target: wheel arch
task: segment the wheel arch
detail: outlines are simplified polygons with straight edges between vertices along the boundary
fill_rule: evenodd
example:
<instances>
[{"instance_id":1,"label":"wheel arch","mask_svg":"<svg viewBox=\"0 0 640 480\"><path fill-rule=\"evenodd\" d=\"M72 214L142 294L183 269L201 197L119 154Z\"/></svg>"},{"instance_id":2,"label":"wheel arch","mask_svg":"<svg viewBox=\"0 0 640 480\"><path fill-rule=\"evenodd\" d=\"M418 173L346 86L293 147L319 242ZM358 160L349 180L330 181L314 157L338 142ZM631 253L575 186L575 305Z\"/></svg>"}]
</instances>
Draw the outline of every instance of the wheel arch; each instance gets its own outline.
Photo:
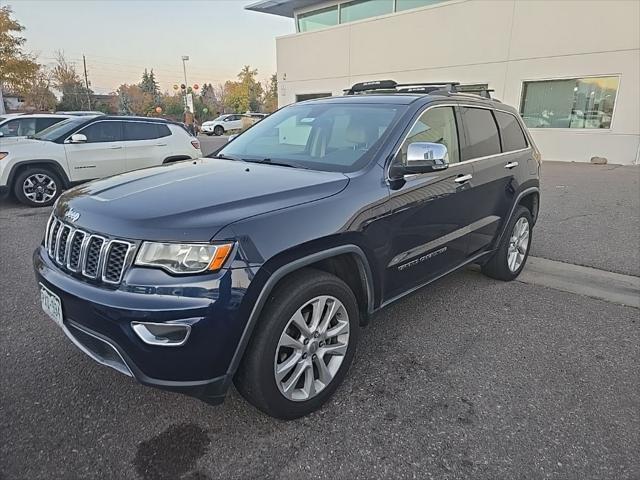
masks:
<instances>
[{"instance_id":1,"label":"wheel arch","mask_svg":"<svg viewBox=\"0 0 640 480\"><path fill-rule=\"evenodd\" d=\"M361 313L366 321L374 309L374 289L373 276L369 262L362 248L354 244L346 244L309 254L283 264L272 273L263 284L254 304L227 372L230 378L234 375L241 361L247 346L259 319L260 315L272 292L282 280L291 274L305 268L317 268L334 274L347 283L353 290L355 285L355 293ZM348 268L349 262L356 266L357 273Z\"/></svg>"},{"instance_id":2,"label":"wheel arch","mask_svg":"<svg viewBox=\"0 0 640 480\"><path fill-rule=\"evenodd\" d=\"M8 176L7 185L11 190L15 187L14 183L16 176L26 169L36 167L46 167L54 171L61 179L63 183L63 188L69 188L71 185L69 178L61 165L54 160L48 159L35 159L33 160L27 160L16 163L12 166Z\"/></svg>"},{"instance_id":3,"label":"wheel arch","mask_svg":"<svg viewBox=\"0 0 640 480\"><path fill-rule=\"evenodd\" d=\"M537 212L539 208L539 198L540 190L538 186L532 186L522 190L517 196L511 207L509 214L504 220L499 234L496 238L493 244L495 246L499 245L504 235L515 210L520 204L528 208L527 204L521 202L528 202L533 206L535 201L536 214L532 213L534 224L537 218Z\"/></svg>"}]
</instances>

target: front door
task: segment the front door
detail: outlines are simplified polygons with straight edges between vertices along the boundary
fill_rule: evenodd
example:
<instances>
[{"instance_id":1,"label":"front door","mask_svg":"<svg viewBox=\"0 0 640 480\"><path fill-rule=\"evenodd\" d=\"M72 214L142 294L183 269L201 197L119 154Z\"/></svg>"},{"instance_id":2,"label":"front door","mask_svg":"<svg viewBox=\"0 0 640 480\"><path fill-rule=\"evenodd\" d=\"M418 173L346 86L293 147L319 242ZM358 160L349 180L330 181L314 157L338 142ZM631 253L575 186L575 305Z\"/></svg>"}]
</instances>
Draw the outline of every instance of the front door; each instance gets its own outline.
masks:
<instances>
[{"instance_id":1,"label":"front door","mask_svg":"<svg viewBox=\"0 0 640 480\"><path fill-rule=\"evenodd\" d=\"M470 200L470 180L472 176L472 164L460 163L459 139L456 115L453 106L435 106L427 109L413 126L394 161L405 161L408 144L414 142L428 142L444 144L448 151L449 168L442 171L405 177L405 184L391 191L390 200L392 211L389 217L390 227L390 247L388 257L385 261L384 301L388 301L443 274L465 261L468 244L468 204Z\"/></svg>"},{"instance_id":2,"label":"front door","mask_svg":"<svg viewBox=\"0 0 640 480\"><path fill-rule=\"evenodd\" d=\"M76 132L85 135L88 140L84 143L65 143L65 150L70 169L70 181L79 181L107 177L125 171L125 149L122 134L122 121L102 120L93 123Z\"/></svg>"}]
</instances>

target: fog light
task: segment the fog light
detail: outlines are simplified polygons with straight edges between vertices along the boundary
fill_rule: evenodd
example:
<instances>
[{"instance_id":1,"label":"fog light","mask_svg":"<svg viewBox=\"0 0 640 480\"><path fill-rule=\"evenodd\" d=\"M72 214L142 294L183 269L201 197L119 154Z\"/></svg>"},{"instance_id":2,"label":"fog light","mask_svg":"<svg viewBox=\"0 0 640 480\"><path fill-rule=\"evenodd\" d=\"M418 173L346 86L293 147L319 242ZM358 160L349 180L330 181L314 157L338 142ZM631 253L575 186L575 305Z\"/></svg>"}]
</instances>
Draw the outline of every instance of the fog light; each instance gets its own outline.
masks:
<instances>
[{"instance_id":1,"label":"fog light","mask_svg":"<svg viewBox=\"0 0 640 480\"><path fill-rule=\"evenodd\" d=\"M131 322L132 329L144 343L157 346L180 346L184 345L190 335L191 329L191 325L159 323L143 322Z\"/></svg>"}]
</instances>

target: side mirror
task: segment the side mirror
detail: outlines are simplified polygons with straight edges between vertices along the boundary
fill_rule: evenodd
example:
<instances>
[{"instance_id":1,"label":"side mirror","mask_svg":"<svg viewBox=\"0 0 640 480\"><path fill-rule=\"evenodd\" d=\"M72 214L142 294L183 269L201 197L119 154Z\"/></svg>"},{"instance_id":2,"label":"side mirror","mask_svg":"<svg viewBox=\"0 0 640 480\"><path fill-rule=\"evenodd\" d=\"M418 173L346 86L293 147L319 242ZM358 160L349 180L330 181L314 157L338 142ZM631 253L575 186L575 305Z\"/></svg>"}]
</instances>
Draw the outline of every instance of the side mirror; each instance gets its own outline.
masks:
<instances>
[{"instance_id":1,"label":"side mirror","mask_svg":"<svg viewBox=\"0 0 640 480\"><path fill-rule=\"evenodd\" d=\"M0 137L3 137L4 135L4 133L0 131Z\"/></svg>"},{"instance_id":2,"label":"side mirror","mask_svg":"<svg viewBox=\"0 0 640 480\"><path fill-rule=\"evenodd\" d=\"M405 175L429 173L446 169L449 165L448 158L448 154L446 146L438 143L424 142L415 142L408 145L406 159L406 163L402 164L396 162L391 172L394 177L400 177Z\"/></svg>"},{"instance_id":3,"label":"side mirror","mask_svg":"<svg viewBox=\"0 0 640 480\"><path fill-rule=\"evenodd\" d=\"M69 142L74 144L85 143L87 142L87 137L83 134L76 133L71 136Z\"/></svg>"}]
</instances>

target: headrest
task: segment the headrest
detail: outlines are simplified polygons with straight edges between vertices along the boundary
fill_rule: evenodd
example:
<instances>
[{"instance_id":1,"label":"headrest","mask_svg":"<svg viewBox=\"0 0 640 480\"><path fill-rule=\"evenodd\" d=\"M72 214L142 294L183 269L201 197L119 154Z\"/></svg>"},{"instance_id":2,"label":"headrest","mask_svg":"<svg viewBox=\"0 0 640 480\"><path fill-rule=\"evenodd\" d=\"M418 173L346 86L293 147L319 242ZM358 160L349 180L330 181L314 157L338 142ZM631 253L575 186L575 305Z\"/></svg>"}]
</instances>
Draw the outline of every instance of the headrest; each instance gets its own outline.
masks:
<instances>
[{"instance_id":1,"label":"headrest","mask_svg":"<svg viewBox=\"0 0 640 480\"><path fill-rule=\"evenodd\" d=\"M354 123L352 120L348 125L345 136L347 141L354 144L363 144L367 143L367 133L364 125L362 124Z\"/></svg>"}]
</instances>

